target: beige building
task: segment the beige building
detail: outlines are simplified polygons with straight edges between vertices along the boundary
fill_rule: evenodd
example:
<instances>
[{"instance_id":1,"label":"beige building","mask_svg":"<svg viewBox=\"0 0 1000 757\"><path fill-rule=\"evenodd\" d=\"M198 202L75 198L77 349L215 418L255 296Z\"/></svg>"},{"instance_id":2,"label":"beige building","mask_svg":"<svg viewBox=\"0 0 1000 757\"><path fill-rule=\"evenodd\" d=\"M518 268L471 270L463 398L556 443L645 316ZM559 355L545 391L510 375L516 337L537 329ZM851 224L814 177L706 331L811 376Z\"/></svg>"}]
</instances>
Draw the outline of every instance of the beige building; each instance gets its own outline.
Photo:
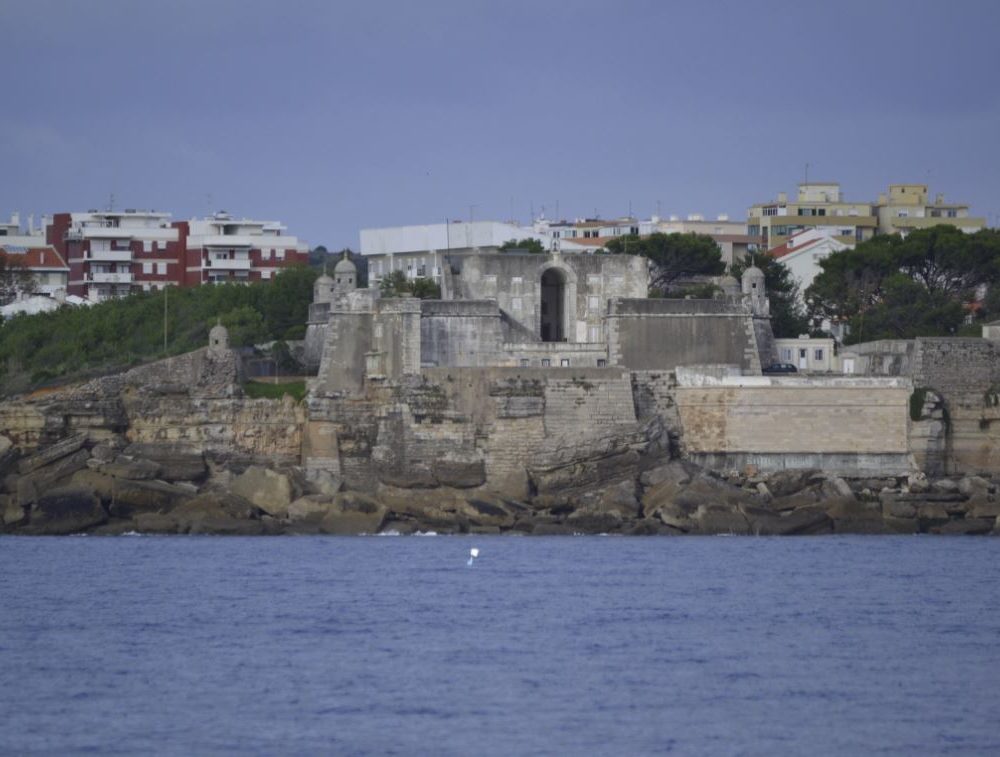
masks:
<instances>
[{"instance_id":1,"label":"beige building","mask_svg":"<svg viewBox=\"0 0 1000 757\"><path fill-rule=\"evenodd\" d=\"M817 229L845 244L852 245L866 240L879 233L900 233L904 235L913 230L940 224L953 225L971 233L985 226L985 219L970 217L968 204L946 203L939 193L933 203L928 203L928 186L920 184L891 184L888 194L881 194L877 201L849 201L842 198L839 182L809 182L799 184L794 202L782 191L774 201L755 204L748 209L747 234L762 237L764 248L769 249L781 246L792 236L806 230Z\"/></svg>"},{"instance_id":2,"label":"beige building","mask_svg":"<svg viewBox=\"0 0 1000 757\"><path fill-rule=\"evenodd\" d=\"M928 202L928 186L923 184L890 184L888 194L880 194L877 205L878 227L879 233L899 233L904 236L911 231L940 224L953 225L967 232L974 232L985 227L985 219L981 217L970 217L969 212L969 205L945 202L942 194L937 194L933 202Z\"/></svg>"},{"instance_id":3,"label":"beige building","mask_svg":"<svg viewBox=\"0 0 1000 757\"><path fill-rule=\"evenodd\" d=\"M776 200L751 206L748 213L747 231L748 235L761 237L763 246L768 249L782 245L793 235L809 229L820 229L830 236L845 244L852 244L869 239L877 232L878 218L872 203L867 201L847 201L842 198L839 182L811 182L799 184L796 199L790 200L785 192L780 192Z\"/></svg>"}]
</instances>

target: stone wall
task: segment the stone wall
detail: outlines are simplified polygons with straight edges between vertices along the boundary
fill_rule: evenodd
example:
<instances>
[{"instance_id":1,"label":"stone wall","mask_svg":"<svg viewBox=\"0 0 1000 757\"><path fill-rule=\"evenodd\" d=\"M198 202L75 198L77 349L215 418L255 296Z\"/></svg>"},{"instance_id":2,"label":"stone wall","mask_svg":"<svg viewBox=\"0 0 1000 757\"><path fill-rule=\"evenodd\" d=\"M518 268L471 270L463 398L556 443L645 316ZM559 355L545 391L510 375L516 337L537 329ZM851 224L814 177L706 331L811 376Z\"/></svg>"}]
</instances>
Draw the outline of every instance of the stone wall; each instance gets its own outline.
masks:
<instances>
[{"instance_id":1,"label":"stone wall","mask_svg":"<svg viewBox=\"0 0 1000 757\"><path fill-rule=\"evenodd\" d=\"M819 468L846 476L905 474L912 466L909 453L909 401L913 385L906 379L794 378L749 377L716 379L680 376L676 393L686 455L700 464L723 470L738 469L750 463L765 471L786 468Z\"/></svg>"}]
</instances>

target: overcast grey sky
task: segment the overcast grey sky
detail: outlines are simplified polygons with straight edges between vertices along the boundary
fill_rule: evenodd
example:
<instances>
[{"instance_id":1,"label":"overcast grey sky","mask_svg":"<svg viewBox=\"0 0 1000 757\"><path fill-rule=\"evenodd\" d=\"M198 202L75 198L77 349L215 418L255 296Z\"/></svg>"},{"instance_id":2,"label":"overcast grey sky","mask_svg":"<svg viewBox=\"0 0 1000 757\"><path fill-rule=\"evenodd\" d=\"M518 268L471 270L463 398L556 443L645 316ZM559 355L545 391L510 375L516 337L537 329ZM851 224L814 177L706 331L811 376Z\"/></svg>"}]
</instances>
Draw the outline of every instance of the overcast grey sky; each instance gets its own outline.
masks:
<instances>
[{"instance_id":1,"label":"overcast grey sky","mask_svg":"<svg viewBox=\"0 0 1000 757\"><path fill-rule=\"evenodd\" d=\"M113 192L117 207L154 207L183 218L222 208L238 215L279 219L312 244L358 247L358 229L466 217L528 220L530 208L564 216L639 214L727 213L743 218L748 205L794 189L808 161L812 180L840 180L848 199L872 199L891 182L924 182L996 224L1000 210L1000 1L842 0L835 2L648 2L644 0L496 2L347 2L184 0L167 2L0 0L3 58L0 68L4 112L0 125L0 214L104 208Z\"/></svg>"}]
</instances>

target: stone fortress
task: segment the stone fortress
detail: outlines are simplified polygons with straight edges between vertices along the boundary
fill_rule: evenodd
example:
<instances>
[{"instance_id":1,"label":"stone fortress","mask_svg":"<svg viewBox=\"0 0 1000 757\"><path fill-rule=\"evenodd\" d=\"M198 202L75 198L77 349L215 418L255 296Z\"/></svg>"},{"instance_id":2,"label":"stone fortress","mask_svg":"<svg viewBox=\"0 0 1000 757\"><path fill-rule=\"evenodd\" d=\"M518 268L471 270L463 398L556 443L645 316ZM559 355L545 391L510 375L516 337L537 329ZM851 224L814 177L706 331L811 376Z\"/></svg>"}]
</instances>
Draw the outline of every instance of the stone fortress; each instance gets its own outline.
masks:
<instances>
[{"instance_id":1,"label":"stone fortress","mask_svg":"<svg viewBox=\"0 0 1000 757\"><path fill-rule=\"evenodd\" d=\"M346 258L316 280L304 350L313 371L305 401L249 399L243 389L240 359L217 323L204 349L48 393L0 402L0 529L20 533L120 532L213 533L363 533L419 530L536 533L973 533L1000 532L1000 492L985 478L931 481L926 476L994 473L1000 463L1000 352L993 339L924 339L851 345L857 376L765 376L760 369L775 358L763 274L751 266L740 281L724 276L717 299L648 299L646 260L631 256L512 253L448 255L440 301L381 297L376 288L358 289L355 267Z\"/></svg>"}]
</instances>

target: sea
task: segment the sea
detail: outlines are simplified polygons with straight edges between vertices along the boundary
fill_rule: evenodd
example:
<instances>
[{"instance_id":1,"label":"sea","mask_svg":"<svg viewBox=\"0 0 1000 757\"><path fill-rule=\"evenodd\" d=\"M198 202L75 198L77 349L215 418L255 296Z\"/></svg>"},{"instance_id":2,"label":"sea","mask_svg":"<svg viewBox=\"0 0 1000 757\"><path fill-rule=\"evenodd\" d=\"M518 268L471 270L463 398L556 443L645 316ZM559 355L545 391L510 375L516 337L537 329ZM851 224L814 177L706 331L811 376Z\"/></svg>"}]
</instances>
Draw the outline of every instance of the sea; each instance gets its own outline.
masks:
<instances>
[{"instance_id":1,"label":"sea","mask_svg":"<svg viewBox=\"0 0 1000 757\"><path fill-rule=\"evenodd\" d=\"M398 537L0 537L0 754L355 755L1000 755L1000 539L965 537L478 537L425 535Z\"/></svg>"}]
</instances>

